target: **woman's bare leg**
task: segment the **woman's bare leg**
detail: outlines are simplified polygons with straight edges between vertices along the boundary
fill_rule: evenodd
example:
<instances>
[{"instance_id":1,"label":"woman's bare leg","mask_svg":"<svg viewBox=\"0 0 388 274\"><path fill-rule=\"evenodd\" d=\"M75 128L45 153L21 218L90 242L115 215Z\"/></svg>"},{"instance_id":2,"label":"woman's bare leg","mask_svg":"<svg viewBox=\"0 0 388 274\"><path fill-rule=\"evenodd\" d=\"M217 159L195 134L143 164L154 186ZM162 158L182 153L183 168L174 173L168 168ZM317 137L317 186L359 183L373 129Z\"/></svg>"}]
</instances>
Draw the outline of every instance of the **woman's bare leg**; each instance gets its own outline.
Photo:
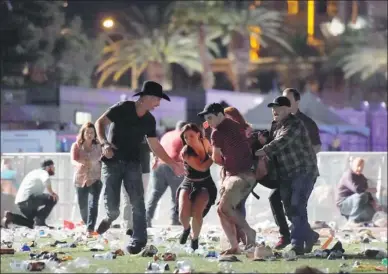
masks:
<instances>
[{"instance_id":1,"label":"woman's bare leg","mask_svg":"<svg viewBox=\"0 0 388 274\"><path fill-rule=\"evenodd\" d=\"M192 205L191 213L192 219L192 239L198 239L202 227L203 221L203 213L207 205L209 200L209 196L207 191L203 190L197 195L195 200Z\"/></svg>"},{"instance_id":2,"label":"woman's bare leg","mask_svg":"<svg viewBox=\"0 0 388 274\"><path fill-rule=\"evenodd\" d=\"M192 204L189 198L189 191L185 189L181 189L179 195L179 219L185 231L186 230L190 228L190 221L192 208Z\"/></svg>"}]
</instances>

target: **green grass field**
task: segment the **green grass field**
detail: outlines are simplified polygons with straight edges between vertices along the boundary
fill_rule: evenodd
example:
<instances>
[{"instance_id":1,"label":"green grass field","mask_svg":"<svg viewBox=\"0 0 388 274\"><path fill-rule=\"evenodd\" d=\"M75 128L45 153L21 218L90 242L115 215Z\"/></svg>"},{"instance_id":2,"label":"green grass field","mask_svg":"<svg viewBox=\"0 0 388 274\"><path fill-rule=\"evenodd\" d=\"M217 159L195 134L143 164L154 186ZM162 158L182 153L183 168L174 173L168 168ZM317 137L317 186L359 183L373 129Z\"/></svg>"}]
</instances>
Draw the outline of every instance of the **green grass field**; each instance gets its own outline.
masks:
<instances>
[{"instance_id":1,"label":"green grass field","mask_svg":"<svg viewBox=\"0 0 388 274\"><path fill-rule=\"evenodd\" d=\"M243 261L239 262L230 263L233 271L247 273L289 273L294 271L297 267L307 265L336 274L340 269L340 264L345 263L351 266L356 259L352 258L344 260L332 260L313 258L300 258L296 261L287 261L281 260L277 261L255 262L242 255L238 257ZM95 273L100 268L108 269L110 273L145 273L148 262L152 261L152 258L145 258L134 255L126 255L117 257L115 260L97 260L91 257L95 252L84 251L84 247L81 246L73 249L68 248L60 249L60 251L66 252L74 258L80 257L88 259L90 264L89 268L76 268L69 266L68 262L63 263L64 269L55 273ZM190 261L194 268L195 272L200 272L215 273L221 270L218 262L212 262L196 255L178 254L177 261L185 260ZM18 252L14 255L1 255L1 273L7 273L12 272L10 265L13 259L18 260L25 260L29 258L29 252ZM345 243L344 247L349 257L353 254L360 252L360 244L346 245ZM381 259L376 260L357 259L363 264L369 264L377 266L381 264ZM170 271L165 271L166 273L173 272L176 262L167 262L170 267ZM386 244L371 244L376 247L386 248ZM45 248L44 250L54 251L59 249L51 248ZM42 251L42 249L31 249L34 251ZM48 273L53 271L46 269L44 272ZM358 270L352 270L352 272L363 272ZM372 271L363 271L370 273L374 271ZM159 251L164 251L161 247Z\"/></svg>"}]
</instances>

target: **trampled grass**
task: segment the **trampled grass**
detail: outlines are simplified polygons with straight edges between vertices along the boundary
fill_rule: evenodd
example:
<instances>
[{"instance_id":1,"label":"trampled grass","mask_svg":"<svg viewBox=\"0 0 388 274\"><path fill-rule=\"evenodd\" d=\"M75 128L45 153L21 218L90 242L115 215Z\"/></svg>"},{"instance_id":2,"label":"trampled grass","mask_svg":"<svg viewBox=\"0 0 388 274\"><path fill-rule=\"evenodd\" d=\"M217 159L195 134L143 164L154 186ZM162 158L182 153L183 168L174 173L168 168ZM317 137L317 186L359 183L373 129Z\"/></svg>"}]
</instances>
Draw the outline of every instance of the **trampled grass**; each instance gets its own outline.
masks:
<instances>
[{"instance_id":1,"label":"trampled grass","mask_svg":"<svg viewBox=\"0 0 388 274\"><path fill-rule=\"evenodd\" d=\"M237 262L231 263L231 269L236 272L245 273L288 273L292 272L298 267L307 265L313 267L332 273L338 273L340 269L340 265L345 263L352 267L355 260L359 260L363 264L368 264L376 266L381 265L381 259L360 259L350 258L352 254L357 254L360 250L361 246L358 244L345 244L344 247L349 258L345 260L330 260L318 258L300 258L296 261L286 261L282 260L276 261L256 262L249 259L242 255L238 258L243 262ZM68 266L68 262L63 263L63 273L95 273L99 269L108 269L110 273L145 273L148 262L152 261L152 258L145 258L134 255L126 255L117 257L115 260L97 260L91 257L97 252L84 251L84 247L80 247L74 248L64 248L60 249L50 248L45 248L44 250L52 251L57 250L66 252L75 259L79 257L85 258L89 260L90 266L86 268L76 268ZM215 273L222 270L218 262L210 261L196 255L178 254L177 261L190 261L196 273L197 272ZM9 264L14 260L27 260L29 257L29 252L18 252L14 255L1 255L1 273L6 273L13 272ZM165 262L169 264L170 270L165 273L172 273L177 262ZM386 248L386 244L377 244L370 245L382 248ZM43 251L38 248L31 251ZM43 272L50 273L49 268ZM359 270L352 270L352 272L362 272ZM376 272L369 270L364 272ZM159 251L164 251L161 247Z\"/></svg>"}]
</instances>

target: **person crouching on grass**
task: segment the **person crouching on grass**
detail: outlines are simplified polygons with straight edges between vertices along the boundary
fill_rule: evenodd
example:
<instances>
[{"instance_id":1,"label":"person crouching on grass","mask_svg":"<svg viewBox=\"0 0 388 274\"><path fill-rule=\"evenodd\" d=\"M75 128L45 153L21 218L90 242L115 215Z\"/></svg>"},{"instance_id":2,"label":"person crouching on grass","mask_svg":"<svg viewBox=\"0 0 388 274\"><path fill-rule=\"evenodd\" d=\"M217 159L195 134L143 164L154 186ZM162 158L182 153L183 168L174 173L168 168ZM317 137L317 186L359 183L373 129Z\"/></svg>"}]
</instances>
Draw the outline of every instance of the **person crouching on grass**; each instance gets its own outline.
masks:
<instances>
[{"instance_id":1,"label":"person crouching on grass","mask_svg":"<svg viewBox=\"0 0 388 274\"><path fill-rule=\"evenodd\" d=\"M182 128L181 138L184 146L182 150L181 154L187 174L177 191L179 218L184 230L180 238L180 244L185 244L192 229L191 248L194 250L198 249L198 238L202 227L203 217L207 214L211 207L215 202L217 194L217 189L210 173L210 167L213 162L209 155L211 152L211 146L208 140L204 138L200 129L194 124L188 124ZM189 220L192 216L191 225Z\"/></svg>"},{"instance_id":2,"label":"person crouching on grass","mask_svg":"<svg viewBox=\"0 0 388 274\"><path fill-rule=\"evenodd\" d=\"M225 175L222 181L220 191L220 202L217 210L221 223L223 229L230 243L231 247L220 254L223 255L240 253L237 237L236 227L241 228L245 235L246 239L246 249L255 245L256 232L249 225L241 212L236 208L249 194L256 185L256 179L252 169L253 163L253 158L248 140L245 134L241 129L241 125L231 119L225 117L224 108L219 103L213 103L206 106L203 111L198 114L200 117L204 117L209 126L213 129L211 136L212 150L212 158L214 162L222 166L225 171Z\"/></svg>"}]
</instances>

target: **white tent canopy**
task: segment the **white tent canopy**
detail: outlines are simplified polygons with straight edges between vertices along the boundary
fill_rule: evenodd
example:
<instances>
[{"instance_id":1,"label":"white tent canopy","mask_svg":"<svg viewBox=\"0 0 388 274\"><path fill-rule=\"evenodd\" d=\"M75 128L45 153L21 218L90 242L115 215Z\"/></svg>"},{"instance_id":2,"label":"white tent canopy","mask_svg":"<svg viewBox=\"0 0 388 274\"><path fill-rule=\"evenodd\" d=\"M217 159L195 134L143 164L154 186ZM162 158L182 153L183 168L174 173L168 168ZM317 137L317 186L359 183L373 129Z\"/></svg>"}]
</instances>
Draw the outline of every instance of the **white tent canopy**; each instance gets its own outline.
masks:
<instances>
[{"instance_id":1,"label":"white tent canopy","mask_svg":"<svg viewBox=\"0 0 388 274\"><path fill-rule=\"evenodd\" d=\"M301 97L300 106L300 110L314 120L320 128L329 131L333 131L333 133L344 126L348 129L351 128L358 133L361 128L361 132L369 136L369 130L365 127L353 126L338 115L321 101L319 97L311 93L307 92ZM271 109L266 106L275 99L275 98L280 95L272 93L267 95L261 103L254 108L246 112L244 118L256 128L264 129L265 128L269 129L273 119Z\"/></svg>"}]
</instances>

